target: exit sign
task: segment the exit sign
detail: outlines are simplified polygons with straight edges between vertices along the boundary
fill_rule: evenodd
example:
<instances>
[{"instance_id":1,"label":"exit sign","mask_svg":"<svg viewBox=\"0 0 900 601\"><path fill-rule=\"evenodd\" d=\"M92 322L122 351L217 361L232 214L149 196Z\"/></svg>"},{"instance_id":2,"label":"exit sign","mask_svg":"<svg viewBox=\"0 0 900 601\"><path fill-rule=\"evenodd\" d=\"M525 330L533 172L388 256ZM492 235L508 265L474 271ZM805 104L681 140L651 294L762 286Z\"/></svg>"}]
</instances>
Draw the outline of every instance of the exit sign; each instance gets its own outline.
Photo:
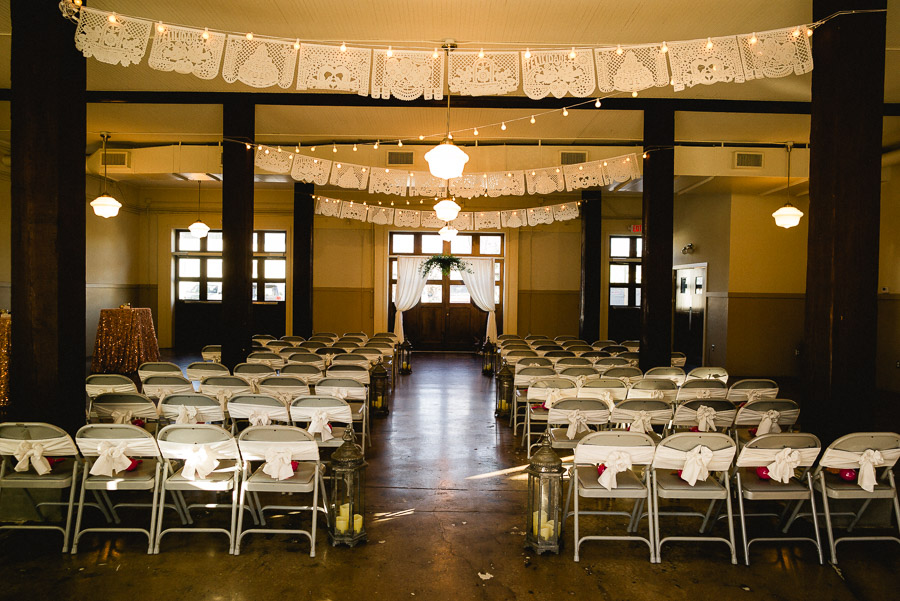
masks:
<instances>
[{"instance_id":1,"label":"exit sign","mask_svg":"<svg viewBox=\"0 0 900 601\"><path fill-rule=\"evenodd\" d=\"M642 224L635 224L637 225L632 225L628 226L628 231L632 232L633 233L642 233Z\"/></svg>"}]
</instances>

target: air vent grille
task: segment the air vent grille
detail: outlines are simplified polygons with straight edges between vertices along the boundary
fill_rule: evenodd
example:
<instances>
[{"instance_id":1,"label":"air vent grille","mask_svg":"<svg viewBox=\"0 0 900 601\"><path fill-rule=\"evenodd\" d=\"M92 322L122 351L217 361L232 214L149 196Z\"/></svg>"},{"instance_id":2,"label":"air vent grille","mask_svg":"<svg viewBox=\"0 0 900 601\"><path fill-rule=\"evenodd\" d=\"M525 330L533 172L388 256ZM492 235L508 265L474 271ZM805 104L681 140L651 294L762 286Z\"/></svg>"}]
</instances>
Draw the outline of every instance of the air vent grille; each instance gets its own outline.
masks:
<instances>
[{"instance_id":1,"label":"air vent grille","mask_svg":"<svg viewBox=\"0 0 900 601\"><path fill-rule=\"evenodd\" d=\"M101 166L118 167L130 167L130 151L111 151L107 150L104 156L101 152Z\"/></svg>"},{"instance_id":2,"label":"air vent grille","mask_svg":"<svg viewBox=\"0 0 900 601\"><path fill-rule=\"evenodd\" d=\"M733 153L734 168L738 169L755 168L762 168L764 164L764 154L759 152L748 152L738 151Z\"/></svg>"},{"instance_id":3,"label":"air vent grille","mask_svg":"<svg viewBox=\"0 0 900 601\"><path fill-rule=\"evenodd\" d=\"M408 166L413 165L414 159L414 153L411 151L388 151L387 162L388 166Z\"/></svg>"},{"instance_id":4,"label":"air vent grille","mask_svg":"<svg viewBox=\"0 0 900 601\"><path fill-rule=\"evenodd\" d=\"M583 163L587 161L587 152L583 151L560 151L560 164L565 165L569 165Z\"/></svg>"}]
</instances>

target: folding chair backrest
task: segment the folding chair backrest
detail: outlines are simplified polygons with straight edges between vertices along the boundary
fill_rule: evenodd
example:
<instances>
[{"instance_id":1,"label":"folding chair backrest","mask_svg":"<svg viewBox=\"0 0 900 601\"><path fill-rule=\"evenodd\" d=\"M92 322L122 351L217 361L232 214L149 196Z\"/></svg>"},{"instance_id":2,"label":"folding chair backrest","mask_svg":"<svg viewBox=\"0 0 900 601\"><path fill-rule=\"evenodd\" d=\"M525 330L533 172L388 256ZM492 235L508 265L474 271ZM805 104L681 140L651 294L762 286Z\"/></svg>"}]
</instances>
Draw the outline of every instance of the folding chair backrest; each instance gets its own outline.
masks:
<instances>
[{"instance_id":1,"label":"folding chair backrest","mask_svg":"<svg viewBox=\"0 0 900 601\"><path fill-rule=\"evenodd\" d=\"M726 434L711 432L702 433L692 432L685 432L669 436L658 443L653 463L653 469L679 470L683 468L689 452L698 447L705 447L713 452L712 458L706 467L711 472L719 472L729 470L734 458L736 449L735 442Z\"/></svg>"},{"instance_id":2,"label":"folding chair backrest","mask_svg":"<svg viewBox=\"0 0 900 601\"><path fill-rule=\"evenodd\" d=\"M207 345L201 348L201 354L203 361L210 361L217 362L221 361L222 348L221 345Z\"/></svg>"},{"instance_id":3,"label":"folding chair backrest","mask_svg":"<svg viewBox=\"0 0 900 601\"><path fill-rule=\"evenodd\" d=\"M801 467L810 467L815 461L821 449L821 442L816 436L810 433L790 433L774 433L758 436L747 442L741 449L737 462L737 467L755 467L768 465L772 462L777 451L787 448L794 450L805 450L800 453Z\"/></svg>"},{"instance_id":4,"label":"folding chair backrest","mask_svg":"<svg viewBox=\"0 0 900 601\"><path fill-rule=\"evenodd\" d=\"M252 336L251 335L251 340L255 341L259 341L265 345L269 341L276 340L275 336L270 335L266 334L257 334Z\"/></svg>"},{"instance_id":5,"label":"folding chair backrest","mask_svg":"<svg viewBox=\"0 0 900 601\"><path fill-rule=\"evenodd\" d=\"M359 347L361 348L354 349L350 355L359 355L367 357L371 361L376 360L382 356L380 349L371 348L367 347Z\"/></svg>"},{"instance_id":6,"label":"folding chair backrest","mask_svg":"<svg viewBox=\"0 0 900 601\"><path fill-rule=\"evenodd\" d=\"M757 399L749 402L738 408L734 425L738 427L758 427L764 420L768 420L767 431L769 431L772 425L777 425L779 430L783 427L793 426L799 418L800 408L795 401L787 399Z\"/></svg>"},{"instance_id":7,"label":"folding chair backrest","mask_svg":"<svg viewBox=\"0 0 900 601\"><path fill-rule=\"evenodd\" d=\"M532 346L533 350L540 352L559 351L563 351L564 349L561 345L553 343L546 344L535 344Z\"/></svg>"},{"instance_id":8,"label":"folding chair backrest","mask_svg":"<svg viewBox=\"0 0 900 601\"><path fill-rule=\"evenodd\" d=\"M536 352L529 350L514 350L507 353L505 358L507 362L513 364L517 362L520 358L529 357L536 357L538 356Z\"/></svg>"},{"instance_id":9,"label":"folding chair backrest","mask_svg":"<svg viewBox=\"0 0 900 601\"><path fill-rule=\"evenodd\" d=\"M607 370L599 369L605 378L614 378L619 379L628 384L636 382L642 378L642 373L640 369L635 367L612 367ZM601 368L598 364L597 368Z\"/></svg>"},{"instance_id":10,"label":"folding chair backrest","mask_svg":"<svg viewBox=\"0 0 900 601\"><path fill-rule=\"evenodd\" d=\"M353 349L357 348L361 346L360 342L356 341L345 340L343 341L338 341L333 343L332 347L334 348L349 349Z\"/></svg>"},{"instance_id":11,"label":"folding chair backrest","mask_svg":"<svg viewBox=\"0 0 900 601\"><path fill-rule=\"evenodd\" d=\"M298 427L279 425L261 425L250 427L241 432L237 441L244 461L267 461L271 451L290 451L290 461L319 461L318 446L312 434Z\"/></svg>"},{"instance_id":12,"label":"folding chair backrest","mask_svg":"<svg viewBox=\"0 0 900 601\"><path fill-rule=\"evenodd\" d=\"M292 345L296 346L298 344L307 340L301 336L281 336L281 340L288 342Z\"/></svg>"},{"instance_id":13,"label":"folding chair backrest","mask_svg":"<svg viewBox=\"0 0 900 601\"><path fill-rule=\"evenodd\" d=\"M636 419L646 416L649 425L667 425L673 416L673 409L671 404L664 400L648 399L627 399L616 403L611 413L610 422L616 424L633 424Z\"/></svg>"},{"instance_id":14,"label":"folding chair backrest","mask_svg":"<svg viewBox=\"0 0 900 601\"><path fill-rule=\"evenodd\" d=\"M599 340L592 343L591 346L597 349L602 349L609 346L616 346L619 344L612 340Z\"/></svg>"},{"instance_id":15,"label":"folding chair backrest","mask_svg":"<svg viewBox=\"0 0 900 601\"><path fill-rule=\"evenodd\" d=\"M227 401L228 413L232 419L248 419L254 425L265 425L271 421L290 422L286 404L270 395L262 394L239 394L234 396Z\"/></svg>"},{"instance_id":16,"label":"folding chair backrest","mask_svg":"<svg viewBox=\"0 0 900 601\"><path fill-rule=\"evenodd\" d=\"M576 387L575 383L569 380L559 377L548 377L535 381L531 386L532 388L543 389L575 389Z\"/></svg>"},{"instance_id":17,"label":"folding chair backrest","mask_svg":"<svg viewBox=\"0 0 900 601\"><path fill-rule=\"evenodd\" d=\"M123 393L132 392L137 392L137 388L134 382L126 376L119 374L93 374L86 377L85 382L85 387L87 395L92 398L103 393L119 392Z\"/></svg>"},{"instance_id":18,"label":"folding chair backrest","mask_svg":"<svg viewBox=\"0 0 900 601\"><path fill-rule=\"evenodd\" d=\"M199 362L194 362L188 365L185 371L187 378L192 381L200 381L205 377L212 375L231 375L226 365L219 363L204 361Z\"/></svg>"},{"instance_id":19,"label":"folding chair backrest","mask_svg":"<svg viewBox=\"0 0 900 601\"><path fill-rule=\"evenodd\" d=\"M517 335L513 334L504 334L498 336L498 341L514 340L518 340L520 339Z\"/></svg>"},{"instance_id":20,"label":"folding chair backrest","mask_svg":"<svg viewBox=\"0 0 900 601\"><path fill-rule=\"evenodd\" d=\"M326 340L314 340L311 338L306 341L299 344L297 348L316 349L321 348L329 345L331 341L330 339Z\"/></svg>"},{"instance_id":21,"label":"folding chair backrest","mask_svg":"<svg viewBox=\"0 0 900 601\"><path fill-rule=\"evenodd\" d=\"M610 356L608 353L606 355L598 359L594 364L594 366L602 371L614 368L623 368L632 367L628 360ZM606 351L597 351L601 353Z\"/></svg>"},{"instance_id":22,"label":"folding chair backrest","mask_svg":"<svg viewBox=\"0 0 900 601\"><path fill-rule=\"evenodd\" d=\"M554 341L558 342L562 342L572 340L573 340L577 337L570 335L562 335L554 337Z\"/></svg>"},{"instance_id":23,"label":"folding chair backrest","mask_svg":"<svg viewBox=\"0 0 900 601\"><path fill-rule=\"evenodd\" d=\"M215 397L220 405L224 405L226 401L234 395L253 392L253 386L249 380L234 374L233 376L216 376L205 378L201 383L199 388L201 393Z\"/></svg>"},{"instance_id":24,"label":"folding chair backrest","mask_svg":"<svg viewBox=\"0 0 900 601\"><path fill-rule=\"evenodd\" d=\"M525 357L516 362L515 367L517 371L529 367L552 367L553 363L549 359L542 357Z\"/></svg>"},{"instance_id":25,"label":"folding chair backrest","mask_svg":"<svg viewBox=\"0 0 900 601\"><path fill-rule=\"evenodd\" d=\"M229 376L211 376L206 378L201 382L201 386L205 385L221 387L245 387L249 386L249 382L244 378L238 375L233 375Z\"/></svg>"},{"instance_id":26,"label":"folding chair backrest","mask_svg":"<svg viewBox=\"0 0 900 601\"><path fill-rule=\"evenodd\" d=\"M288 361L291 363L319 365L324 368L324 359L320 356L314 353L308 352L296 352L288 355Z\"/></svg>"},{"instance_id":27,"label":"folding chair backrest","mask_svg":"<svg viewBox=\"0 0 900 601\"><path fill-rule=\"evenodd\" d=\"M271 365L260 363L240 363L234 367L234 375L241 377L250 382L258 381L260 379L271 375L275 375L275 370Z\"/></svg>"},{"instance_id":28,"label":"folding chair backrest","mask_svg":"<svg viewBox=\"0 0 900 601\"><path fill-rule=\"evenodd\" d=\"M681 352L672 352L670 355L670 365L673 367L684 367L686 362L686 355Z\"/></svg>"},{"instance_id":29,"label":"folding chair backrest","mask_svg":"<svg viewBox=\"0 0 900 601\"><path fill-rule=\"evenodd\" d=\"M560 370L558 375L569 378L599 378L600 376L599 371L592 367L576 366L574 367L568 367Z\"/></svg>"},{"instance_id":30,"label":"folding chair backrest","mask_svg":"<svg viewBox=\"0 0 900 601\"><path fill-rule=\"evenodd\" d=\"M224 406L215 398L206 394L198 393L185 393L166 396L159 404L159 414L170 420L174 420L178 423L216 422L223 422L225 418Z\"/></svg>"},{"instance_id":31,"label":"folding chair backrest","mask_svg":"<svg viewBox=\"0 0 900 601\"><path fill-rule=\"evenodd\" d=\"M47 457L64 456L77 456L77 449L73 440L63 429L51 424L39 422L6 422L0 424L0 456L9 457L15 466L16 462L26 469L21 471L31 470L38 461ZM20 461L16 460L15 454L31 453Z\"/></svg>"},{"instance_id":32,"label":"folding chair backrest","mask_svg":"<svg viewBox=\"0 0 900 601\"><path fill-rule=\"evenodd\" d=\"M578 410L585 418L586 423L590 425L599 425L606 424L609 420L609 405L600 400L594 399L564 399L555 403L550 410L548 417L548 423L553 424L563 424L568 422L569 415Z\"/></svg>"},{"instance_id":33,"label":"folding chair backrest","mask_svg":"<svg viewBox=\"0 0 900 601\"><path fill-rule=\"evenodd\" d=\"M609 358L612 356L610 354L604 351L594 350L590 350L581 354L580 357L590 359L595 362L602 358Z\"/></svg>"},{"instance_id":34,"label":"folding chair backrest","mask_svg":"<svg viewBox=\"0 0 900 601\"><path fill-rule=\"evenodd\" d=\"M321 371L317 366L306 364L288 364L283 367L280 373L284 376L295 376L303 378L310 376L321 376Z\"/></svg>"},{"instance_id":35,"label":"folding chair backrest","mask_svg":"<svg viewBox=\"0 0 900 601\"><path fill-rule=\"evenodd\" d=\"M694 427L700 426L703 431L703 426L699 423L700 415L704 410L701 408L705 407L715 412L712 418L715 428L727 429L731 427L735 419L736 409L734 403L726 399L694 399L679 403L675 410L673 425L677 426Z\"/></svg>"},{"instance_id":36,"label":"folding chair backrest","mask_svg":"<svg viewBox=\"0 0 900 601\"><path fill-rule=\"evenodd\" d=\"M359 349L354 349L351 353L337 354L332 360L334 365L341 364L361 366L368 366L371 362L371 357L357 352Z\"/></svg>"},{"instance_id":37,"label":"folding chair backrest","mask_svg":"<svg viewBox=\"0 0 900 601\"><path fill-rule=\"evenodd\" d=\"M82 427L76 433L75 440L81 454L86 457L97 457L111 446L120 448L126 457L161 457L154 435L142 428L128 424L90 424Z\"/></svg>"},{"instance_id":38,"label":"folding chair backrest","mask_svg":"<svg viewBox=\"0 0 900 601\"><path fill-rule=\"evenodd\" d=\"M640 354L637 352L630 351L626 352L620 353L615 357L628 361L629 365L633 367L638 367L640 358Z\"/></svg>"},{"instance_id":39,"label":"folding chair backrest","mask_svg":"<svg viewBox=\"0 0 900 601\"><path fill-rule=\"evenodd\" d=\"M281 340L272 340L267 343L266 346L267 349L277 352L281 349L287 348L291 348L294 346L289 342Z\"/></svg>"},{"instance_id":40,"label":"folding chair backrest","mask_svg":"<svg viewBox=\"0 0 900 601\"><path fill-rule=\"evenodd\" d=\"M158 418L157 406L151 399L144 395L135 392L133 393L103 393L94 398L91 405L91 414L96 416L101 420L109 420L119 424L128 423L135 418L146 420L154 420Z\"/></svg>"},{"instance_id":41,"label":"folding chair backrest","mask_svg":"<svg viewBox=\"0 0 900 601\"><path fill-rule=\"evenodd\" d=\"M139 378L142 382L151 376L170 375L184 376L180 367L174 363L168 362L145 362L138 367L138 374Z\"/></svg>"},{"instance_id":42,"label":"folding chair backrest","mask_svg":"<svg viewBox=\"0 0 900 601\"><path fill-rule=\"evenodd\" d=\"M544 340L548 339L546 336L542 335L537 335L529 334L531 335L526 335L524 339L525 341L538 340Z\"/></svg>"},{"instance_id":43,"label":"folding chair backrest","mask_svg":"<svg viewBox=\"0 0 900 601\"><path fill-rule=\"evenodd\" d=\"M335 340L338 338L338 334L333 332L316 332L315 331L314 336L327 337L331 338L331 339Z\"/></svg>"},{"instance_id":44,"label":"folding chair backrest","mask_svg":"<svg viewBox=\"0 0 900 601\"><path fill-rule=\"evenodd\" d=\"M653 367L647 371L644 375L645 378L654 379L666 379L670 380L678 386L685 382L686 375L683 369L676 367Z\"/></svg>"},{"instance_id":45,"label":"folding chair backrest","mask_svg":"<svg viewBox=\"0 0 900 601\"><path fill-rule=\"evenodd\" d=\"M900 434L892 432L857 432L842 436L829 445L827 449L852 452L862 452L869 449L881 451L896 449L900 448ZM892 467L897 460L896 456L891 462L886 456L884 467Z\"/></svg>"},{"instance_id":46,"label":"folding chair backrest","mask_svg":"<svg viewBox=\"0 0 900 601\"><path fill-rule=\"evenodd\" d=\"M257 383L257 388L260 394L268 394L277 398L283 402L288 403L294 398L298 396L307 395L310 393L309 385L300 377L285 375L278 376L270 376L260 379Z\"/></svg>"},{"instance_id":47,"label":"folding chair backrest","mask_svg":"<svg viewBox=\"0 0 900 601\"><path fill-rule=\"evenodd\" d=\"M209 424L172 424L161 429L157 437L158 446L164 458L168 460L176 459L189 461L184 465L187 470L187 463L197 457L199 449L206 449L207 455L211 455L221 460L240 460L240 455L236 441L230 433L220 426ZM203 476L197 467L196 479L203 480Z\"/></svg>"},{"instance_id":48,"label":"folding chair backrest","mask_svg":"<svg viewBox=\"0 0 900 601\"><path fill-rule=\"evenodd\" d=\"M727 371L724 367L699 367L691 370L686 377L686 381L691 381L697 379L702 379L706 380L713 379L721 381L727 385L729 375Z\"/></svg>"},{"instance_id":49,"label":"folding chair backrest","mask_svg":"<svg viewBox=\"0 0 900 601\"><path fill-rule=\"evenodd\" d=\"M349 352L348 349L340 347L330 346L328 347L323 347L315 350L315 353L321 356L335 355Z\"/></svg>"},{"instance_id":50,"label":"folding chair backrest","mask_svg":"<svg viewBox=\"0 0 900 601\"><path fill-rule=\"evenodd\" d=\"M574 452L574 463L579 464L588 464L595 465L605 462L609 454L615 451L626 452L630 457L633 465L649 465L653 459L655 444L652 438L646 434L621 430L612 430L587 434L578 442Z\"/></svg>"},{"instance_id":51,"label":"folding chair backrest","mask_svg":"<svg viewBox=\"0 0 900 601\"><path fill-rule=\"evenodd\" d=\"M538 352L543 352L543 356L549 358L575 358L575 353L571 351L567 350L551 350L546 352L542 351Z\"/></svg>"},{"instance_id":52,"label":"folding chair backrest","mask_svg":"<svg viewBox=\"0 0 900 601\"><path fill-rule=\"evenodd\" d=\"M182 376L170 376L149 376L143 381L142 390L145 395L152 398L158 398L169 394L193 392L194 388L192 383Z\"/></svg>"},{"instance_id":53,"label":"folding chair backrest","mask_svg":"<svg viewBox=\"0 0 900 601\"><path fill-rule=\"evenodd\" d=\"M365 385L358 381L350 378L334 377L329 376L321 380L316 386L316 394L332 395L337 391L347 390L349 399L359 400L364 399L366 390Z\"/></svg>"},{"instance_id":54,"label":"folding chair backrest","mask_svg":"<svg viewBox=\"0 0 900 601\"><path fill-rule=\"evenodd\" d=\"M701 398L726 398L727 394L727 388L725 384L719 380L698 380L686 380L680 387L676 396L677 401Z\"/></svg>"},{"instance_id":55,"label":"folding chair backrest","mask_svg":"<svg viewBox=\"0 0 900 601\"><path fill-rule=\"evenodd\" d=\"M572 337L570 337L560 342L563 347L567 348L570 346L584 345L591 346L584 340ZM556 341L559 342L559 340Z\"/></svg>"},{"instance_id":56,"label":"folding chair backrest","mask_svg":"<svg viewBox=\"0 0 900 601\"><path fill-rule=\"evenodd\" d=\"M582 356L586 353L594 352L594 349L588 345L570 345L572 346L565 347L565 349L574 353L578 356Z\"/></svg>"},{"instance_id":57,"label":"folding chair backrest","mask_svg":"<svg viewBox=\"0 0 900 601\"><path fill-rule=\"evenodd\" d=\"M636 340L628 340L621 342L620 346L623 346L627 348L632 352L636 352L640 346L640 341Z\"/></svg>"},{"instance_id":58,"label":"folding chair backrest","mask_svg":"<svg viewBox=\"0 0 900 601\"><path fill-rule=\"evenodd\" d=\"M629 348L622 345L611 345L600 348L602 349L599 349L608 352L613 356L616 356L620 354L625 352L629 352Z\"/></svg>"},{"instance_id":59,"label":"folding chair backrest","mask_svg":"<svg viewBox=\"0 0 900 601\"><path fill-rule=\"evenodd\" d=\"M255 352L252 352L247 356L246 363L258 363L270 366L276 369L280 368L284 364L284 359L279 354L269 351L259 351Z\"/></svg>"},{"instance_id":60,"label":"folding chair backrest","mask_svg":"<svg viewBox=\"0 0 900 601\"><path fill-rule=\"evenodd\" d=\"M765 379L744 379L736 382L730 387L727 394L727 398L735 402L741 402L763 398L777 398L779 389L778 385L773 380Z\"/></svg>"},{"instance_id":61,"label":"folding chair backrest","mask_svg":"<svg viewBox=\"0 0 900 601\"><path fill-rule=\"evenodd\" d=\"M347 377L356 376L360 374L368 374L368 369L362 365L350 364L346 364L335 362L328 368L328 373L336 376L334 377Z\"/></svg>"},{"instance_id":62,"label":"folding chair backrest","mask_svg":"<svg viewBox=\"0 0 900 601\"><path fill-rule=\"evenodd\" d=\"M518 388L525 388L529 387L536 381L547 378L553 378L557 375L554 369L550 367L526 367L519 369L517 366L514 378L514 386Z\"/></svg>"},{"instance_id":63,"label":"folding chair backrest","mask_svg":"<svg viewBox=\"0 0 900 601\"><path fill-rule=\"evenodd\" d=\"M334 421L348 425L352 423L352 414L350 406L345 400L335 397L317 394L294 399L290 405L290 415L293 422L310 422L314 413L318 410L326 410L328 415L328 421Z\"/></svg>"},{"instance_id":64,"label":"folding chair backrest","mask_svg":"<svg viewBox=\"0 0 900 601\"><path fill-rule=\"evenodd\" d=\"M532 351L530 346L526 344L517 342L511 342L511 343L504 345L501 349L504 353L516 351Z\"/></svg>"}]
</instances>

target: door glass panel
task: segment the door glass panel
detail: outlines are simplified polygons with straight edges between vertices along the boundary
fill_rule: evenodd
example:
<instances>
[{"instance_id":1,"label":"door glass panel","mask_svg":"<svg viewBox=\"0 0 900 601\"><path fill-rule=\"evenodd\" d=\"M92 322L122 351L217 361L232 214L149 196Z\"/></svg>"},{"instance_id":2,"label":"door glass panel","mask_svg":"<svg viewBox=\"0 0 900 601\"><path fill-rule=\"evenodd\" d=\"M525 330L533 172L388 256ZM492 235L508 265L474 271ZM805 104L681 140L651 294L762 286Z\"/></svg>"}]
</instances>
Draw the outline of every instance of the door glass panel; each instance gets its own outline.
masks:
<instances>
[{"instance_id":1,"label":"door glass panel","mask_svg":"<svg viewBox=\"0 0 900 601\"><path fill-rule=\"evenodd\" d=\"M258 278L258 260L254 259L252 262L252 278L254 279Z\"/></svg>"},{"instance_id":2,"label":"door glass panel","mask_svg":"<svg viewBox=\"0 0 900 601\"><path fill-rule=\"evenodd\" d=\"M222 301L222 282L207 282L207 300L212 301Z\"/></svg>"},{"instance_id":3,"label":"door glass panel","mask_svg":"<svg viewBox=\"0 0 900 601\"><path fill-rule=\"evenodd\" d=\"M264 235L264 252L286 252L286 232L266 232Z\"/></svg>"},{"instance_id":4,"label":"door glass panel","mask_svg":"<svg viewBox=\"0 0 900 601\"><path fill-rule=\"evenodd\" d=\"M207 259L207 278L222 278L222 259L214 259L210 258L212 259Z\"/></svg>"},{"instance_id":5,"label":"door glass panel","mask_svg":"<svg viewBox=\"0 0 900 601\"><path fill-rule=\"evenodd\" d=\"M501 278L501 273L502 269L501 264L502 263L496 262L494 264L494 278L496 282L499 282Z\"/></svg>"},{"instance_id":6,"label":"door glass panel","mask_svg":"<svg viewBox=\"0 0 900 601\"><path fill-rule=\"evenodd\" d=\"M391 264L391 279L395 280L398 279L398 261L392 259Z\"/></svg>"},{"instance_id":7,"label":"door glass panel","mask_svg":"<svg viewBox=\"0 0 900 601\"><path fill-rule=\"evenodd\" d=\"M462 281L462 277L459 271L454 269L453 271L452 269L449 275L449 279L453 281Z\"/></svg>"},{"instance_id":8,"label":"door glass panel","mask_svg":"<svg viewBox=\"0 0 900 601\"><path fill-rule=\"evenodd\" d=\"M210 231L207 236L207 251L216 252L221 252L223 249L223 245L222 232L214 232Z\"/></svg>"},{"instance_id":9,"label":"door glass panel","mask_svg":"<svg viewBox=\"0 0 900 601\"><path fill-rule=\"evenodd\" d=\"M415 236L412 234L395 234L392 234L393 253L399 254L402 253L410 253L414 252L414 246Z\"/></svg>"},{"instance_id":10,"label":"door glass panel","mask_svg":"<svg viewBox=\"0 0 900 601\"><path fill-rule=\"evenodd\" d=\"M429 280L442 280L442 273L439 267L433 267L429 272L426 279Z\"/></svg>"},{"instance_id":11,"label":"door glass panel","mask_svg":"<svg viewBox=\"0 0 900 601\"><path fill-rule=\"evenodd\" d=\"M641 258L642 256L642 239L643 238L640 237L636 238L636 251L635 258Z\"/></svg>"},{"instance_id":12,"label":"door glass panel","mask_svg":"<svg viewBox=\"0 0 900 601\"><path fill-rule=\"evenodd\" d=\"M627 306L627 288L621 287L610 287L610 300L609 302L610 306Z\"/></svg>"},{"instance_id":13,"label":"door glass panel","mask_svg":"<svg viewBox=\"0 0 900 601\"><path fill-rule=\"evenodd\" d=\"M179 300L199 300L200 296L199 297L200 287L199 282L195 281L188 281L180 280L178 283L178 296Z\"/></svg>"},{"instance_id":14,"label":"door glass panel","mask_svg":"<svg viewBox=\"0 0 900 601\"><path fill-rule=\"evenodd\" d=\"M494 298L495 304L499 304L500 302L500 287L499 285L495 285L494 290Z\"/></svg>"},{"instance_id":15,"label":"door glass panel","mask_svg":"<svg viewBox=\"0 0 900 601\"><path fill-rule=\"evenodd\" d=\"M199 251L201 246L201 239L195 237L189 232L183 232L179 232L177 249L183 251Z\"/></svg>"},{"instance_id":16,"label":"door glass panel","mask_svg":"<svg viewBox=\"0 0 900 601\"><path fill-rule=\"evenodd\" d=\"M629 269L628 265L610 265L610 283L623 283L627 284L629 281Z\"/></svg>"},{"instance_id":17,"label":"door glass panel","mask_svg":"<svg viewBox=\"0 0 900 601\"><path fill-rule=\"evenodd\" d=\"M281 301L285 300L285 283L281 282L267 282L265 285L265 294L264 301Z\"/></svg>"},{"instance_id":18,"label":"door glass panel","mask_svg":"<svg viewBox=\"0 0 900 601\"><path fill-rule=\"evenodd\" d=\"M641 289L642 288L639 287L635 288L635 306L640 306L641 304Z\"/></svg>"},{"instance_id":19,"label":"door glass panel","mask_svg":"<svg viewBox=\"0 0 900 601\"><path fill-rule=\"evenodd\" d=\"M471 254L472 250L472 235L458 235L451 240L451 253L459 255L460 254Z\"/></svg>"},{"instance_id":20,"label":"door glass panel","mask_svg":"<svg viewBox=\"0 0 900 601\"><path fill-rule=\"evenodd\" d=\"M470 296L465 285L450 285L449 298L449 302L454 303L470 303Z\"/></svg>"},{"instance_id":21,"label":"door glass panel","mask_svg":"<svg viewBox=\"0 0 900 601\"><path fill-rule=\"evenodd\" d=\"M610 240L610 257L628 257L630 254L630 239L626 237L612 237Z\"/></svg>"},{"instance_id":22,"label":"door glass panel","mask_svg":"<svg viewBox=\"0 0 900 601\"><path fill-rule=\"evenodd\" d=\"M200 273L201 259L195 259L179 258L179 278L188 277L200 277Z\"/></svg>"},{"instance_id":23,"label":"door glass panel","mask_svg":"<svg viewBox=\"0 0 900 601\"><path fill-rule=\"evenodd\" d=\"M502 236L492 236L482 235L480 238L480 254L485 255L497 255L502 254Z\"/></svg>"},{"instance_id":24,"label":"door glass panel","mask_svg":"<svg viewBox=\"0 0 900 601\"><path fill-rule=\"evenodd\" d=\"M256 302L257 298L257 283L253 281L252 285L252 289L251 300Z\"/></svg>"},{"instance_id":25,"label":"door glass panel","mask_svg":"<svg viewBox=\"0 0 900 601\"><path fill-rule=\"evenodd\" d=\"M286 261L281 259L275 260L267 259L265 262L265 279L282 279L286 277Z\"/></svg>"},{"instance_id":26,"label":"door glass panel","mask_svg":"<svg viewBox=\"0 0 900 601\"><path fill-rule=\"evenodd\" d=\"M424 289L420 300L423 303L442 303L442 285L438 284L427 284Z\"/></svg>"},{"instance_id":27,"label":"door glass panel","mask_svg":"<svg viewBox=\"0 0 900 601\"><path fill-rule=\"evenodd\" d=\"M642 266L640 265L636 265L636 278L635 283L640 284L642 283L641 278L642 270Z\"/></svg>"},{"instance_id":28,"label":"door glass panel","mask_svg":"<svg viewBox=\"0 0 900 601\"><path fill-rule=\"evenodd\" d=\"M391 289L391 301L395 303L396 297L396 290L397 286L396 284L392 284Z\"/></svg>"},{"instance_id":29,"label":"door glass panel","mask_svg":"<svg viewBox=\"0 0 900 601\"><path fill-rule=\"evenodd\" d=\"M258 251L258 237L255 231L252 235L252 250L254 253Z\"/></svg>"},{"instance_id":30,"label":"door glass panel","mask_svg":"<svg viewBox=\"0 0 900 601\"><path fill-rule=\"evenodd\" d=\"M437 235L423 235L421 238L423 254L439 254L443 252L443 240Z\"/></svg>"}]
</instances>

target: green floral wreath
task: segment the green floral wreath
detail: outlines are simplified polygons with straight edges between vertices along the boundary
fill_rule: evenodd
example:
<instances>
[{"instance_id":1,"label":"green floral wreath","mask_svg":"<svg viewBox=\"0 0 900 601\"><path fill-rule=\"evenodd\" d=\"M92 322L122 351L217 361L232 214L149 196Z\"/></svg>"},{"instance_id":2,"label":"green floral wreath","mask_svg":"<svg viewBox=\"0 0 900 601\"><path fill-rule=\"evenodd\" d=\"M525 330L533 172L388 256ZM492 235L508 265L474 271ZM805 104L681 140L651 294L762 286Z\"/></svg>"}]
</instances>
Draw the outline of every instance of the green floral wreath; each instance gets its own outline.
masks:
<instances>
[{"instance_id":1,"label":"green floral wreath","mask_svg":"<svg viewBox=\"0 0 900 601\"><path fill-rule=\"evenodd\" d=\"M439 268L444 276L449 275L451 270L456 270L461 272L474 273L469 263L453 255L434 255L428 259L421 265L419 270L423 277L426 277L435 267Z\"/></svg>"}]
</instances>

